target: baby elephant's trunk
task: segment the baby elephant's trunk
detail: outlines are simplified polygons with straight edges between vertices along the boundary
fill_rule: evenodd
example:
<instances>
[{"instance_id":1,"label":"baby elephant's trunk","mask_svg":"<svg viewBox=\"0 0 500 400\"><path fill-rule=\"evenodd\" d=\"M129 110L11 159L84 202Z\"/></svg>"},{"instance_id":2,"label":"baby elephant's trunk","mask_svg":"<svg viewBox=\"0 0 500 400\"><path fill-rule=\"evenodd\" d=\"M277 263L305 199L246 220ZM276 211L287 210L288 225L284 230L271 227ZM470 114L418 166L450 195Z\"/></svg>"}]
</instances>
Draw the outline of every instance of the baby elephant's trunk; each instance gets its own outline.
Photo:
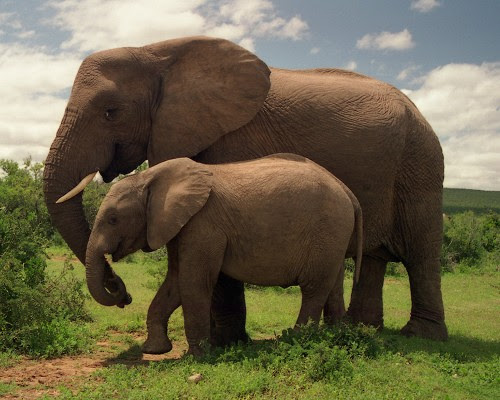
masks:
<instances>
[{"instance_id":1,"label":"baby elephant's trunk","mask_svg":"<svg viewBox=\"0 0 500 400\"><path fill-rule=\"evenodd\" d=\"M93 298L99 303L105 306L117 306L121 307L131 303L132 299L126 290L125 284L119 276L114 273L107 263L103 253L93 251L90 245L86 255L86 278L89 291Z\"/></svg>"}]
</instances>

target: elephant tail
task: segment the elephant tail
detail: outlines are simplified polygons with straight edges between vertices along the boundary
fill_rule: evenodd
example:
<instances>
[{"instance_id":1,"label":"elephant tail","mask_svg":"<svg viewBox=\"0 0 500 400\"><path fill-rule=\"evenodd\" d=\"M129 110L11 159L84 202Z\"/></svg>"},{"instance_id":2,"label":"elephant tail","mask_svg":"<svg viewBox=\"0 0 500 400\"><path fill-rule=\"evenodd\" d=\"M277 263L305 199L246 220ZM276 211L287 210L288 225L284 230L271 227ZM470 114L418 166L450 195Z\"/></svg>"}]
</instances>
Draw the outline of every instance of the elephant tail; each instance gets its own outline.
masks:
<instances>
[{"instance_id":1,"label":"elephant tail","mask_svg":"<svg viewBox=\"0 0 500 400\"><path fill-rule=\"evenodd\" d=\"M363 245L363 223L362 210L360 205L356 198L353 198L356 200L353 204L355 215L355 225L354 229L356 233L356 254L354 276L354 285L358 284L362 259Z\"/></svg>"}]
</instances>

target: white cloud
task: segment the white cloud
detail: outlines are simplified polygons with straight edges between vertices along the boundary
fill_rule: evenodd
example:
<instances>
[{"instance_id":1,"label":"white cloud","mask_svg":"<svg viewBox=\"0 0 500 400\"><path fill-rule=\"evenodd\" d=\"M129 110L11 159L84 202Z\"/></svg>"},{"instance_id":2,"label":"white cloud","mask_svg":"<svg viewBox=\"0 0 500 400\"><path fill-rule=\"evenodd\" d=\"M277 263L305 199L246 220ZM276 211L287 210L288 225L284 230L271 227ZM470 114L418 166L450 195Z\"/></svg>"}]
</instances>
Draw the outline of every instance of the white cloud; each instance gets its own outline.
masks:
<instances>
[{"instance_id":1,"label":"white cloud","mask_svg":"<svg viewBox=\"0 0 500 400\"><path fill-rule=\"evenodd\" d=\"M242 47L250 51L254 52L255 50L255 44L253 39L251 38L243 38L238 44Z\"/></svg>"},{"instance_id":2,"label":"white cloud","mask_svg":"<svg viewBox=\"0 0 500 400\"><path fill-rule=\"evenodd\" d=\"M26 39L33 38L36 34L37 33L33 30L28 30L30 31L23 31L17 34L16 36L20 39Z\"/></svg>"},{"instance_id":3,"label":"white cloud","mask_svg":"<svg viewBox=\"0 0 500 400\"><path fill-rule=\"evenodd\" d=\"M345 69L353 71L357 69L357 63L354 61L350 61L344 66L344 70Z\"/></svg>"},{"instance_id":4,"label":"white cloud","mask_svg":"<svg viewBox=\"0 0 500 400\"><path fill-rule=\"evenodd\" d=\"M0 158L9 158L19 161L31 154L35 161L42 161L46 156L62 116L67 100L61 97L60 93L71 86L78 67L81 61L80 56L69 54L48 55L41 49L28 48L18 44L6 45L0 43L0 85L2 92L0 99Z\"/></svg>"},{"instance_id":5,"label":"white cloud","mask_svg":"<svg viewBox=\"0 0 500 400\"><path fill-rule=\"evenodd\" d=\"M431 10L440 5L440 2L436 0L413 0L411 4L410 8L419 12L424 13L431 11Z\"/></svg>"},{"instance_id":6,"label":"white cloud","mask_svg":"<svg viewBox=\"0 0 500 400\"><path fill-rule=\"evenodd\" d=\"M238 0L234 1L228 2L220 7L220 15L229 19L236 24L254 24L258 23L264 19L267 13L273 12L274 8L271 2L267 0Z\"/></svg>"},{"instance_id":7,"label":"white cloud","mask_svg":"<svg viewBox=\"0 0 500 400\"><path fill-rule=\"evenodd\" d=\"M445 187L461 187L500 190L500 62L477 64L450 64L437 68L422 78L423 83L417 90L403 90L415 103L431 124L441 140L445 157Z\"/></svg>"},{"instance_id":8,"label":"white cloud","mask_svg":"<svg viewBox=\"0 0 500 400\"><path fill-rule=\"evenodd\" d=\"M302 20L299 16L295 16L287 22L285 22L282 29L278 29L275 34L279 37L285 39L289 38L294 40L298 40L302 38L305 33L308 29L308 26L306 22Z\"/></svg>"},{"instance_id":9,"label":"white cloud","mask_svg":"<svg viewBox=\"0 0 500 400\"><path fill-rule=\"evenodd\" d=\"M318 47L313 47L312 49L311 47L310 54L315 55L320 53L321 49Z\"/></svg>"},{"instance_id":10,"label":"white cloud","mask_svg":"<svg viewBox=\"0 0 500 400\"><path fill-rule=\"evenodd\" d=\"M203 0L165 1L145 0L141 2L130 0L54 0L50 4L57 12L52 24L62 29L70 31L70 39L63 43L62 47L66 49L73 48L83 52L99 50L106 48L122 46L137 46L174 37L202 34L205 23L204 18L196 12L197 7L203 5Z\"/></svg>"},{"instance_id":11,"label":"white cloud","mask_svg":"<svg viewBox=\"0 0 500 400\"><path fill-rule=\"evenodd\" d=\"M368 49L391 50L401 51L409 49L415 46L411 33L405 28L403 31L394 33L384 31L378 34L367 34L357 41L356 47L360 49Z\"/></svg>"},{"instance_id":12,"label":"white cloud","mask_svg":"<svg viewBox=\"0 0 500 400\"><path fill-rule=\"evenodd\" d=\"M22 25L15 13L0 13L0 23L5 26L9 27L13 29L21 29Z\"/></svg>"},{"instance_id":13,"label":"white cloud","mask_svg":"<svg viewBox=\"0 0 500 400\"><path fill-rule=\"evenodd\" d=\"M421 67L416 65L410 65L410 66L402 70L398 75L396 79L401 81L406 80L413 76L416 72L420 70Z\"/></svg>"},{"instance_id":14,"label":"white cloud","mask_svg":"<svg viewBox=\"0 0 500 400\"><path fill-rule=\"evenodd\" d=\"M303 37L308 31L308 24L298 16L287 19L279 17L272 2L267 0L238 0L230 2L225 1L191 0L178 1L174 0L144 0L140 2L133 0L54 0L49 4L58 12L52 23L63 30L70 30L70 39L62 44L65 49L76 49L82 52L88 52L112 47L141 45L170 38L203 34L221 37L248 45L252 41L250 48L254 49L254 38L270 37L297 40Z\"/></svg>"}]
</instances>

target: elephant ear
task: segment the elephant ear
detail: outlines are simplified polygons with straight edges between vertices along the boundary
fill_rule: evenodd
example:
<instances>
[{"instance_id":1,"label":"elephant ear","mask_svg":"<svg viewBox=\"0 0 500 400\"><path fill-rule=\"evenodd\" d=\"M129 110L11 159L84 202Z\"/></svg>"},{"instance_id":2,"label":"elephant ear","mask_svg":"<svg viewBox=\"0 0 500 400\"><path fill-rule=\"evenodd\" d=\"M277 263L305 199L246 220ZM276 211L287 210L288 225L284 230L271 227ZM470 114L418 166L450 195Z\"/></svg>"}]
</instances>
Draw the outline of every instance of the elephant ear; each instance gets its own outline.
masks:
<instances>
[{"instance_id":1,"label":"elephant ear","mask_svg":"<svg viewBox=\"0 0 500 400\"><path fill-rule=\"evenodd\" d=\"M146 213L147 217L147 240L150 248L155 250L166 244L178 234L182 228L205 204L209 196L212 186L212 173L202 165L187 158L182 158L164 162L145 171L148 176L145 187L147 198Z\"/></svg>"},{"instance_id":2,"label":"elephant ear","mask_svg":"<svg viewBox=\"0 0 500 400\"><path fill-rule=\"evenodd\" d=\"M145 49L157 59L162 79L162 95L153 122L152 133L148 150L148 159L152 165L165 160L180 157L192 157L208 147L225 134L235 130L251 121L263 105L270 87L270 71L266 64L254 54L227 40L203 37L190 37L181 39L170 40L146 46Z\"/></svg>"}]
</instances>

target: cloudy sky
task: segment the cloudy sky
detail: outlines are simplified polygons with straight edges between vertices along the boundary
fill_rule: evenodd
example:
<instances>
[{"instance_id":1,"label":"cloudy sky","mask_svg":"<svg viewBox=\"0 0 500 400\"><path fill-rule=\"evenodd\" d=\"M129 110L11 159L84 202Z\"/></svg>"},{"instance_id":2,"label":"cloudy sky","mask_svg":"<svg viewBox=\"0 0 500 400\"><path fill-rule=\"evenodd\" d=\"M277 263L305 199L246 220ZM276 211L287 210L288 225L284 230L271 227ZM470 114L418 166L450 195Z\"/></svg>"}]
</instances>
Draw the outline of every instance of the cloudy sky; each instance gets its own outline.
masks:
<instances>
[{"instance_id":1,"label":"cloudy sky","mask_svg":"<svg viewBox=\"0 0 500 400\"><path fill-rule=\"evenodd\" d=\"M255 52L269 65L286 68L339 67L350 69L389 82L402 90L414 101L431 124L441 140L445 156L446 170L445 186L491 190L500 190L500 45L500 0L234 0L0 0L0 157L21 160L30 154L36 162L44 159L61 119L75 74L83 58L93 51L120 46L135 46L176 37L203 34L227 38Z\"/></svg>"}]
</instances>

